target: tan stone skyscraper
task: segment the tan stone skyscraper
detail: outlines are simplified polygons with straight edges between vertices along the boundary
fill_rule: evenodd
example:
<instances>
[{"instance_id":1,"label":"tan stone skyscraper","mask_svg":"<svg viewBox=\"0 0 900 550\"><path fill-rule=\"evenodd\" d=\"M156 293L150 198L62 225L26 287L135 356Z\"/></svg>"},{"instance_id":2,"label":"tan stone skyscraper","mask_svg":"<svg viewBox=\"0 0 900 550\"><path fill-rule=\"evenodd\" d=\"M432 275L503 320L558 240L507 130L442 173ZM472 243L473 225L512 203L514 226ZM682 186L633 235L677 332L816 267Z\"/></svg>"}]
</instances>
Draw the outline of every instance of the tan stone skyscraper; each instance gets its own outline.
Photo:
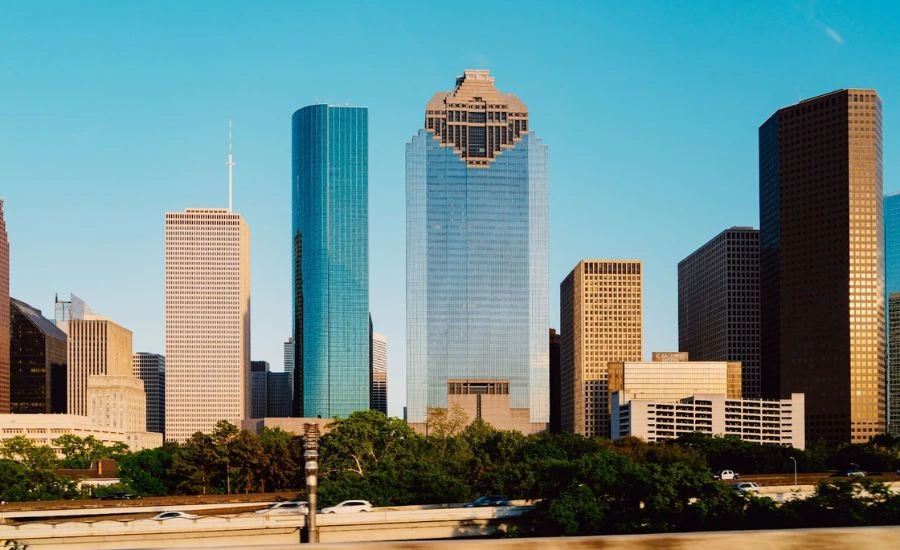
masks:
<instances>
[{"instance_id":1,"label":"tan stone skyscraper","mask_svg":"<svg viewBox=\"0 0 900 550\"><path fill-rule=\"evenodd\" d=\"M88 415L87 388L88 378L97 375L132 377L132 332L112 321L103 317L87 313L83 318L69 320L63 324L63 330L68 333L67 404L69 414Z\"/></svg>"},{"instance_id":2,"label":"tan stone skyscraper","mask_svg":"<svg viewBox=\"0 0 900 550\"><path fill-rule=\"evenodd\" d=\"M0 198L0 414L10 413L10 309L9 286L9 245L4 218L3 201Z\"/></svg>"},{"instance_id":3,"label":"tan stone skyscraper","mask_svg":"<svg viewBox=\"0 0 900 550\"><path fill-rule=\"evenodd\" d=\"M210 432L220 419L238 425L250 412L250 231L241 216L226 209L187 209L182 213L166 213L165 301L166 305L166 440L184 441L197 431Z\"/></svg>"},{"instance_id":4,"label":"tan stone skyscraper","mask_svg":"<svg viewBox=\"0 0 900 550\"><path fill-rule=\"evenodd\" d=\"M882 130L881 101L874 89L845 89L816 97L776 111L759 129L760 206L760 301L762 390L765 397L786 397L795 392L806 394L806 433L809 443L822 438L830 443L864 442L885 429L885 314L882 191Z\"/></svg>"},{"instance_id":5,"label":"tan stone skyscraper","mask_svg":"<svg viewBox=\"0 0 900 550\"><path fill-rule=\"evenodd\" d=\"M560 372L561 430L589 436L596 435L610 437L610 428L607 387L608 362L642 361L642 262L634 260L581 260L560 285Z\"/></svg>"}]
</instances>

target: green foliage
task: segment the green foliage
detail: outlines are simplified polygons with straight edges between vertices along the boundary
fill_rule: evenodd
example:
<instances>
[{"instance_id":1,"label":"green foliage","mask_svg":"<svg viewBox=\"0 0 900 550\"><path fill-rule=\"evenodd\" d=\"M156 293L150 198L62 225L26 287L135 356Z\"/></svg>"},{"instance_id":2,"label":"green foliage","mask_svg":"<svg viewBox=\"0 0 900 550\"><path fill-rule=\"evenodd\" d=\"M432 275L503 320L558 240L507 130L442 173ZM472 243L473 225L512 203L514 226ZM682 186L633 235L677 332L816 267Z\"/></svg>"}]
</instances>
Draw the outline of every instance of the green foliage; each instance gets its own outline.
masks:
<instances>
[{"instance_id":1,"label":"green foliage","mask_svg":"<svg viewBox=\"0 0 900 550\"><path fill-rule=\"evenodd\" d=\"M119 465L119 474L121 481L131 487L134 492L143 496L162 496L170 494L175 494L177 486L173 476L167 475L172 467L175 454L179 448L178 444L167 443L161 447L154 449L146 449L125 457Z\"/></svg>"},{"instance_id":2,"label":"green foliage","mask_svg":"<svg viewBox=\"0 0 900 550\"><path fill-rule=\"evenodd\" d=\"M93 461L107 458L119 461L129 453L128 446L123 443L116 443L110 446L104 444L93 436L82 437L71 434L65 434L54 440L54 444L59 447L64 458L60 463L60 467L72 469L89 469Z\"/></svg>"}]
</instances>

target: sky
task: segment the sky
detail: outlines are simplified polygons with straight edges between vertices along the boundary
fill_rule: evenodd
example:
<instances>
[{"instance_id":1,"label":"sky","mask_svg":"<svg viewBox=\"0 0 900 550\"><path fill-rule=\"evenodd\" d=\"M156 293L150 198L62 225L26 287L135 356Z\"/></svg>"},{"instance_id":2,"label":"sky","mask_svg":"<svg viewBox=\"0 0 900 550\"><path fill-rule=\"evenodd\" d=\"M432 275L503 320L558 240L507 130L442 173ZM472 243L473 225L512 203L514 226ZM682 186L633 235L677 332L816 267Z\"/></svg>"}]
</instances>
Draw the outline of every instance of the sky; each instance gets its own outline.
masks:
<instances>
[{"instance_id":1,"label":"sky","mask_svg":"<svg viewBox=\"0 0 900 550\"><path fill-rule=\"evenodd\" d=\"M424 106L436 91L452 90L456 77L468 68L490 68L499 90L517 94L529 108L530 127L550 148L550 325L559 328L559 283L581 258L630 258L644 261L644 352L677 349L677 262L722 230L732 226L758 226L758 128L777 108L847 86L877 89L884 103L884 193L899 191L900 118L900 2L804 1L435 2L216 2L3 2L0 17L0 197L4 197L11 252L11 294L52 316L54 295L78 294L96 311L133 330L135 350L164 353L164 213L188 207L227 207L226 159L228 118L234 123L234 206L251 227L252 357L282 368L283 343L291 333L290 116L298 108L316 102L369 107L370 303L375 329L388 337L389 413L400 416L405 400L405 145L424 122Z\"/></svg>"}]
</instances>

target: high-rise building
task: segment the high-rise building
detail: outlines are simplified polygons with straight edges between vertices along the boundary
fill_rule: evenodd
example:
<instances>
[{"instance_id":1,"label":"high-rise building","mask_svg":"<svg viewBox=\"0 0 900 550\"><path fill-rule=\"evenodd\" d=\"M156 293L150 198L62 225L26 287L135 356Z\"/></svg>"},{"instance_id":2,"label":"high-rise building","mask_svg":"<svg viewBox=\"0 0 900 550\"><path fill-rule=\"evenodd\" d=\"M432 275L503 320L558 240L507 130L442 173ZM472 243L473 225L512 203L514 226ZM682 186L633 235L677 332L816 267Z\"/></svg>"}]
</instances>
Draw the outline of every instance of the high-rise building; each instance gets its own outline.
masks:
<instances>
[{"instance_id":1,"label":"high-rise building","mask_svg":"<svg viewBox=\"0 0 900 550\"><path fill-rule=\"evenodd\" d=\"M642 357L642 262L637 260L581 260L560 285L560 430L588 436L610 437L610 425L607 384L608 363L616 361L640 361Z\"/></svg>"},{"instance_id":2,"label":"high-rise building","mask_svg":"<svg viewBox=\"0 0 900 550\"><path fill-rule=\"evenodd\" d=\"M132 332L110 320L94 314L87 314L81 319L72 319L66 322L68 339L67 362L68 366L67 385L67 410L68 414L88 415L87 385L89 377L99 375L125 377L132 377Z\"/></svg>"},{"instance_id":3,"label":"high-rise building","mask_svg":"<svg viewBox=\"0 0 900 550\"><path fill-rule=\"evenodd\" d=\"M249 418L254 419L262 418L266 417L268 409L267 399L270 369L269 363L265 361L251 361L251 376L250 382L251 404Z\"/></svg>"},{"instance_id":4,"label":"high-rise building","mask_svg":"<svg viewBox=\"0 0 900 550\"><path fill-rule=\"evenodd\" d=\"M425 107L424 126L406 146L407 254L407 420L420 430L426 422L428 408L448 406L448 392L453 388L509 388L509 408L526 412L527 424L516 427L525 433L547 429L549 418L548 361L548 148L529 128L527 107L514 95L498 91L488 70L466 70L453 91L436 93ZM479 380L476 386L448 382L452 381Z\"/></svg>"},{"instance_id":5,"label":"high-rise building","mask_svg":"<svg viewBox=\"0 0 900 550\"><path fill-rule=\"evenodd\" d=\"M560 373L560 336L555 329L549 328L549 384L550 414L549 431L552 433L560 433L561 429L560 421L561 409L560 398L561 400L560 387L561 382Z\"/></svg>"},{"instance_id":6,"label":"high-rise building","mask_svg":"<svg viewBox=\"0 0 900 550\"><path fill-rule=\"evenodd\" d=\"M65 373L67 362L67 336L53 322L43 317L41 311L21 301L10 298L10 347L11 369L10 390L11 412L17 414L66 413L67 405L64 391L61 400L57 391L55 403L53 387L66 384Z\"/></svg>"},{"instance_id":7,"label":"high-rise building","mask_svg":"<svg viewBox=\"0 0 900 550\"><path fill-rule=\"evenodd\" d=\"M366 108L320 105L306 106L295 112L292 119L292 186L294 280L295 416L331 418L369 409L369 344L368 321L369 310L368 259L368 121Z\"/></svg>"},{"instance_id":8,"label":"high-rise building","mask_svg":"<svg viewBox=\"0 0 900 550\"><path fill-rule=\"evenodd\" d=\"M284 343L283 362L283 372L290 373L293 375L295 363L294 362L294 356L295 348L293 338L291 337ZM293 386L291 389L291 393L293 393Z\"/></svg>"},{"instance_id":9,"label":"high-rise building","mask_svg":"<svg viewBox=\"0 0 900 550\"><path fill-rule=\"evenodd\" d=\"M829 443L862 442L885 430L885 311L882 200L882 132L881 101L875 90L845 89L809 99L777 111L759 128L761 373L763 396L783 399L794 393L805 393L806 433L808 441L824 440Z\"/></svg>"},{"instance_id":10,"label":"high-rise building","mask_svg":"<svg viewBox=\"0 0 900 550\"><path fill-rule=\"evenodd\" d=\"M752 228L734 227L723 231L678 263L678 299L679 349L689 353L692 359L698 361L740 361L743 366L743 390L747 398L758 398L760 394L759 349L759 231Z\"/></svg>"},{"instance_id":11,"label":"high-rise building","mask_svg":"<svg viewBox=\"0 0 900 550\"><path fill-rule=\"evenodd\" d=\"M387 340L385 336L379 333L372 333L371 372L372 385L371 385L370 408L373 410L379 411L386 415L387 413Z\"/></svg>"},{"instance_id":12,"label":"high-rise building","mask_svg":"<svg viewBox=\"0 0 900 550\"><path fill-rule=\"evenodd\" d=\"M623 396L623 402L632 399L647 399L665 402L673 402L697 394L708 394L723 395L731 399L742 399L742 365L737 362L715 361L692 361L685 355L673 358L671 353L654 353L652 361L639 361L609 362L608 367L608 397L619 391Z\"/></svg>"},{"instance_id":13,"label":"high-rise building","mask_svg":"<svg viewBox=\"0 0 900 550\"><path fill-rule=\"evenodd\" d=\"M267 377L267 403L266 418L286 418L291 416L293 404L293 380L294 372L291 370L282 372L270 371Z\"/></svg>"},{"instance_id":14,"label":"high-rise building","mask_svg":"<svg viewBox=\"0 0 900 550\"><path fill-rule=\"evenodd\" d=\"M887 344L886 357L886 410L887 432L893 435L900 435L900 332L894 334L895 330L900 331L900 312L895 313L892 308L891 294L900 292L900 192L883 197L885 282L887 330L886 340Z\"/></svg>"},{"instance_id":15,"label":"high-rise building","mask_svg":"<svg viewBox=\"0 0 900 550\"><path fill-rule=\"evenodd\" d=\"M250 411L250 238L249 229L242 216L227 209L190 209L166 214L165 260L166 416L166 440L184 441L197 431L211 432L218 421L225 420L238 426Z\"/></svg>"},{"instance_id":16,"label":"high-rise building","mask_svg":"<svg viewBox=\"0 0 900 550\"><path fill-rule=\"evenodd\" d=\"M4 214L4 202L0 198L0 414L10 413L10 316L9 273L10 266L9 261L9 247Z\"/></svg>"},{"instance_id":17,"label":"high-rise building","mask_svg":"<svg viewBox=\"0 0 900 550\"><path fill-rule=\"evenodd\" d=\"M141 352L136 352L133 357L133 376L143 381L146 398L146 432L165 433L165 359L163 355Z\"/></svg>"}]
</instances>

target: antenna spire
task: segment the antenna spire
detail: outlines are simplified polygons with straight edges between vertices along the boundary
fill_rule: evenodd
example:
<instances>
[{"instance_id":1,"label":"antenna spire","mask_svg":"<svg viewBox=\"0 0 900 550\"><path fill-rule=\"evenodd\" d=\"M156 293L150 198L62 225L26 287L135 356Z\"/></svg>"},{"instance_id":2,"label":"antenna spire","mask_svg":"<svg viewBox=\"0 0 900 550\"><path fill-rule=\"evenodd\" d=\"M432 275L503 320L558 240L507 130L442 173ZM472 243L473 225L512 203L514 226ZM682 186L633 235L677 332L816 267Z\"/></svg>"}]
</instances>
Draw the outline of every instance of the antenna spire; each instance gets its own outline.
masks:
<instances>
[{"instance_id":1,"label":"antenna spire","mask_svg":"<svg viewBox=\"0 0 900 550\"><path fill-rule=\"evenodd\" d=\"M233 199L233 195L232 191L233 187L233 168L236 164L233 162L232 147L232 121L229 117L228 134L228 159L226 165L228 168L228 211L232 213Z\"/></svg>"}]
</instances>

